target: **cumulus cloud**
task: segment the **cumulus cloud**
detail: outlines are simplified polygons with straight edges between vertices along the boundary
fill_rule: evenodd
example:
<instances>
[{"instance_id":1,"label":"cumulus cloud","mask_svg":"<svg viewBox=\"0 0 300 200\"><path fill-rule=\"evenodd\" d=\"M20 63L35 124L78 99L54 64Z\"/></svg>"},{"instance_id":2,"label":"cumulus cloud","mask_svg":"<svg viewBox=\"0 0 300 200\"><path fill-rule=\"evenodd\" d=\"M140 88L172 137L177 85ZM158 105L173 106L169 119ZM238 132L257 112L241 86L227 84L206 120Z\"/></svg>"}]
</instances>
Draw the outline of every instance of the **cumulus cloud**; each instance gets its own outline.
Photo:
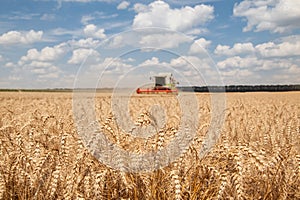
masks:
<instances>
[{"instance_id":1,"label":"cumulus cloud","mask_svg":"<svg viewBox=\"0 0 300 200\"><path fill-rule=\"evenodd\" d=\"M106 37L105 33L104 32L105 30L101 28L99 28L95 25L93 24L89 24L87 25L86 25L84 29L84 33L87 37L96 38L102 39Z\"/></svg>"},{"instance_id":2,"label":"cumulus cloud","mask_svg":"<svg viewBox=\"0 0 300 200\"><path fill-rule=\"evenodd\" d=\"M160 64L159 58L155 57L150 58L152 59L148 59L141 63L140 66L154 66L161 65L161 62Z\"/></svg>"},{"instance_id":3,"label":"cumulus cloud","mask_svg":"<svg viewBox=\"0 0 300 200\"><path fill-rule=\"evenodd\" d=\"M282 58L268 58L260 57L253 55L254 56L243 57L237 56L229 57L224 60L218 62L217 65L220 71L220 73L223 77L226 84L267 84L290 83L295 83L299 82L299 75L300 69L299 64L299 60Z\"/></svg>"},{"instance_id":4,"label":"cumulus cloud","mask_svg":"<svg viewBox=\"0 0 300 200\"><path fill-rule=\"evenodd\" d=\"M120 75L125 73L128 69L132 67L132 65L127 63L126 62L126 61L120 58L118 58L106 57L104 60L97 62L97 64L90 65L91 72L92 71L97 71L97 73L102 72L107 75L107 74L116 75Z\"/></svg>"},{"instance_id":5,"label":"cumulus cloud","mask_svg":"<svg viewBox=\"0 0 300 200\"><path fill-rule=\"evenodd\" d=\"M230 46L224 45L218 45L215 50L214 53L217 55L225 55L230 56L244 54L249 54L254 53L255 49L252 43L235 43L232 48Z\"/></svg>"},{"instance_id":6,"label":"cumulus cloud","mask_svg":"<svg viewBox=\"0 0 300 200\"><path fill-rule=\"evenodd\" d=\"M177 71L178 73L183 75L183 76L180 81L179 79L180 84L185 85L197 85L216 84L220 83L220 78L218 72L215 67L214 63L208 57L204 57L202 58L198 56L180 56L182 57L175 58L170 61L169 65Z\"/></svg>"},{"instance_id":7,"label":"cumulus cloud","mask_svg":"<svg viewBox=\"0 0 300 200\"><path fill-rule=\"evenodd\" d=\"M218 62L217 63L218 68L226 74L229 75L231 71L236 71L236 69L246 69L254 73L253 77L258 75L262 71L269 71L266 73L272 73L281 70L282 75L289 73L290 69L296 73L297 73L299 68L299 60L296 56L300 56L300 35L292 35L294 36L284 37L280 38L273 42L269 42L258 44L254 47L252 43L235 43L232 47L225 45L218 45L214 52L216 55L220 55L225 56L225 59Z\"/></svg>"},{"instance_id":8,"label":"cumulus cloud","mask_svg":"<svg viewBox=\"0 0 300 200\"><path fill-rule=\"evenodd\" d=\"M36 60L39 61L55 61L67 52L68 45L67 47L66 43L62 43L53 47L45 47L40 51L34 48L28 50L26 55L21 57L19 64L21 65L25 62Z\"/></svg>"},{"instance_id":9,"label":"cumulus cloud","mask_svg":"<svg viewBox=\"0 0 300 200\"><path fill-rule=\"evenodd\" d=\"M61 73L61 70L51 62L44 61L40 61L34 60L21 66L21 72L27 73L29 72L36 76L38 82L46 79L49 79L58 78Z\"/></svg>"},{"instance_id":10,"label":"cumulus cloud","mask_svg":"<svg viewBox=\"0 0 300 200\"><path fill-rule=\"evenodd\" d=\"M269 42L257 45L256 48L259 53L264 57L285 57L296 56L300 56L300 40L297 40L293 41L288 41L280 43L277 44L273 42Z\"/></svg>"},{"instance_id":11,"label":"cumulus cloud","mask_svg":"<svg viewBox=\"0 0 300 200\"><path fill-rule=\"evenodd\" d=\"M225 71L221 72L222 76L233 78L231 77L237 77L241 78L242 77L246 77L254 74L252 73L254 72L247 70L249 69L233 69L235 70Z\"/></svg>"},{"instance_id":12,"label":"cumulus cloud","mask_svg":"<svg viewBox=\"0 0 300 200\"><path fill-rule=\"evenodd\" d=\"M135 4L134 8L137 14L134 18L133 24L133 28L156 27L166 28L171 29L177 31L184 31L182 32L188 31L193 28L203 25L214 18L213 11L214 13L214 7L207 5L196 5L195 7L191 7L187 6L179 9L172 9L168 4L163 1L155 1L146 6L139 4Z\"/></svg>"},{"instance_id":13,"label":"cumulus cloud","mask_svg":"<svg viewBox=\"0 0 300 200\"><path fill-rule=\"evenodd\" d=\"M42 74L37 77L40 79L54 79L59 77L59 73L51 72L53 73L48 73Z\"/></svg>"},{"instance_id":14,"label":"cumulus cloud","mask_svg":"<svg viewBox=\"0 0 300 200\"><path fill-rule=\"evenodd\" d=\"M243 85L248 84L258 84L263 83L261 84L266 84L262 78L260 74L257 74L252 71L248 69L231 69L233 70L225 71L220 71L220 75L221 75L225 85L235 85L239 84ZM267 81L269 81L268 79Z\"/></svg>"},{"instance_id":15,"label":"cumulus cloud","mask_svg":"<svg viewBox=\"0 0 300 200\"><path fill-rule=\"evenodd\" d=\"M144 47L152 47L165 49L166 48L173 48L177 47L182 43L189 42L190 40L190 39L182 35L175 33L165 32L167 33L158 33L148 34L144 36L142 36L139 42L140 45Z\"/></svg>"},{"instance_id":16,"label":"cumulus cloud","mask_svg":"<svg viewBox=\"0 0 300 200\"><path fill-rule=\"evenodd\" d=\"M258 44L254 47L252 43L236 43L231 47L227 45L220 45L220 44L215 48L214 52L216 55L235 56L250 56L255 54L257 56L266 58L271 57L288 57L299 56L300 54L300 35L296 35L294 36L286 37L278 39L276 42L269 42Z\"/></svg>"},{"instance_id":17,"label":"cumulus cloud","mask_svg":"<svg viewBox=\"0 0 300 200\"><path fill-rule=\"evenodd\" d=\"M233 15L237 17L245 17L247 20L247 26L242 31L248 31L252 30L257 31L270 31L276 33L281 33L292 30L300 28L300 1L290 0L246 0L235 4L233 11Z\"/></svg>"},{"instance_id":18,"label":"cumulus cloud","mask_svg":"<svg viewBox=\"0 0 300 200\"><path fill-rule=\"evenodd\" d=\"M127 9L130 4L130 3L126 1L122 1L117 7L118 10L122 10Z\"/></svg>"},{"instance_id":19,"label":"cumulus cloud","mask_svg":"<svg viewBox=\"0 0 300 200\"><path fill-rule=\"evenodd\" d=\"M139 13L142 12L146 12L148 10L148 6L140 3L135 3L137 4L134 4L133 8L135 12Z\"/></svg>"},{"instance_id":20,"label":"cumulus cloud","mask_svg":"<svg viewBox=\"0 0 300 200\"><path fill-rule=\"evenodd\" d=\"M68 61L69 64L80 64L88 59L88 61L91 61L92 58L93 62L95 62L99 61L99 58L100 54L96 51L92 49L88 49L80 48L82 49L77 49L73 51L72 56Z\"/></svg>"},{"instance_id":21,"label":"cumulus cloud","mask_svg":"<svg viewBox=\"0 0 300 200\"><path fill-rule=\"evenodd\" d=\"M119 48L125 45L124 37L121 35L117 35L113 37L107 46L110 48Z\"/></svg>"},{"instance_id":22,"label":"cumulus cloud","mask_svg":"<svg viewBox=\"0 0 300 200\"><path fill-rule=\"evenodd\" d=\"M36 68L48 68L52 66L53 65L49 62L34 61L32 62L31 63L26 66L28 66Z\"/></svg>"},{"instance_id":23,"label":"cumulus cloud","mask_svg":"<svg viewBox=\"0 0 300 200\"><path fill-rule=\"evenodd\" d=\"M217 65L219 69L229 71L227 70L242 69L249 69L249 70L258 72L261 71L267 71L279 69L284 69L286 70L295 65L294 61L285 59L283 58L271 59L265 58L261 58L253 56L246 57L234 56L235 57L230 57L218 62Z\"/></svg>"},{"instance_id":24,"label":"cumulus cloud","mask_svg":"<svg viewBox=\"0 0 300 200\"><path fill-rule=\"evenodd\" d=\"M258 57L249 57L243 58L239 56L234 56L232 57L226 58L226 59L217 63L217 65L220 69L237 68L252 68L260 66L263 63L256 58Z\"/></svg>"},{"instance_id":25,"label":"cumulus cloud","mask_svg":"<svg viewBox=\"0 0 300 200\"><path fill-rule=\"evenodd\" d=\"M300 73L300 67L296 65L293 65L288 69L289 73L296 75L299 75ZM299 76L298 79L300 79Z\"/></svg>"},{"instance_id":26,"label":"cumulus cloud","mask_svg":"<svg viewBox=\"0 0 300 200\"><path fill-rule=\"evenodd\" d=\"M96 40L92 38L85 38L87 39L71 40L67 42L67 43L74 48L96 48L100 43L100 41L98 40Z\"/></svg>"},{"instance_id":27,"label":"cumulus cloud","mask_svg":"<svg viewBox=\"0 0 300 200\"><path fill-rule=\"evenodd\" d=\"M210 61L206 58L201 58L197 56L182 56L171 60L170 63L171 66L177 69L183 70L183 68L186 72L186 70L190 70L191 71L195 69L198 70L209 69L210 67Z\"/></svg>"},{"instance_id":28,"label":"cumulus cloud","mask_svg":"<svg viewBox=\"0 0 300 200\"><path fill-rule=\"evenodd\" d=\"M7 62L4 66L8 68L12 68L16 66L13 62Z\"/></svg>"},{"instance_id":29,"label":"cumulus cloud","mask_svg":"<svg viewBox=\"0 0 300 200\"><path fill-rule=\"evenodd\" d=\"M82 30L78 29L74 30L62 28L54 28L56 29L49 30L48 33L50 35L58 36L67 35L73 36L77 37L82 36Z\"/></svg>"},{"instance_id":30,"label":"cumulus cloud","mask_svg":"<svg viewBox=\"0 0 300 200\"><path fill-rule=\"evenodd\" d=\"M208 47L210 46L211 42L211 41L205 39L205 38L201 38L196 40L195 41L191 46L189 52L191 54L196 54L200 55L201 54L205 54Z\"/></svg>"},{"instance_id":31,"label":"cumulus cloud","mask_svg":"<svg viewBox=\"0 0 300 200\"><path fill-rule=\"evenodd\" d=\"M31 31L24 32L14 31L10 31L1 35L0 38L0 44L28 44L41 41L42 39L43 31L39 31L29 30Z\"/></svg>"}]
</instances>

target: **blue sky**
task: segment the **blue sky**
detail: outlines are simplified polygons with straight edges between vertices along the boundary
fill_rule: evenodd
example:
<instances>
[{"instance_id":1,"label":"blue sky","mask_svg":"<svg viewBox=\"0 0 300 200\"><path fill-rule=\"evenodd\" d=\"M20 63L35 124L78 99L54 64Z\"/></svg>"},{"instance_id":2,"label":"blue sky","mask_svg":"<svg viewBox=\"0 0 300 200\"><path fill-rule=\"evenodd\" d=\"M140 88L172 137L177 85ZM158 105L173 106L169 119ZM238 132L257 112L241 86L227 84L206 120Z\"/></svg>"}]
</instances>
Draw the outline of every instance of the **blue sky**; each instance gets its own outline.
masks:
<instances>
[{"instance_id":1,"label":"blue sky","mask_svg":"<svg viewBox=\"0 0 300 200\"><path fill-rule=\"evenodd\" d=\"M62 88L83 87L137 87L149 83L149 77L161 72L173 72L181 85L251 84L300 84L300 2L292 0L242 0L238 1L226 0L197 0L179 1L175 0L155 1L83 0L36 0L32 1L2 0L0 10L0 88Z\"/></svg>"}]
</instances>

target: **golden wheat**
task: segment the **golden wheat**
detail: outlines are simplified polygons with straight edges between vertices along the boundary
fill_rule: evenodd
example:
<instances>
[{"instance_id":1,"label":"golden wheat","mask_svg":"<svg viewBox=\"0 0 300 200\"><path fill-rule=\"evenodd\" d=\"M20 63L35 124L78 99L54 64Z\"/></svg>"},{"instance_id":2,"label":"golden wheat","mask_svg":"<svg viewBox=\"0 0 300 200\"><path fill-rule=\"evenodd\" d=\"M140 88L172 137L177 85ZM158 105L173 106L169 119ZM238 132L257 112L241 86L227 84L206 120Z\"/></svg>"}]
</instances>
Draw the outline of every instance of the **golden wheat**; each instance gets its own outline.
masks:
<instances>
[{"instance_id":1,"label":"golden wheat","mask_svg":"<svg viewBox=\"0 0 300 200\"><path fill-rule=\"evenodd\" d=\"M202 157L199 157L205 138L211 127L212 108L209 94L197 94L200 116L199 125L194 138L189 138L191 127L181 127L180 123L182 112L178 102L175 96L163 96L155 95L133 96L130 100L129 107L129 114L133 125L128 133L118 126L117 120L125 116L123 112L118 116L113 113L111 105L112 97L108 94L95 94L97 119L94 123L99 124L99 129L95 130L91 138L86 141L78 135L72 112L72 94L64 93L0 93L0 199L300 199L300 118L299 93L245 93L227 94L225 114L226 118L222 130L217 130L221 134L213 148ZM141 153L161 151L178 135L182 130L191 144L187 147L179 143L178 148L183 152L180 156L163 168L159 166L158 160L154 163L156 170L148 172L126 172L128 165L128 160L120 154L106 156L113 160L119 171L98 161L83 144L92 145L97 135L103 132L111 142L129 152ZM135 137L149 130L154 132L146 137ZM164 109L164 114L157 112L158 106L154 110L152 105L158 105ZM142 161L132 159L131 162L138 163ZM157 115L165 116L162 120ZM87 127L78 127L83 130Z\"/></svg>"}]
</instances>

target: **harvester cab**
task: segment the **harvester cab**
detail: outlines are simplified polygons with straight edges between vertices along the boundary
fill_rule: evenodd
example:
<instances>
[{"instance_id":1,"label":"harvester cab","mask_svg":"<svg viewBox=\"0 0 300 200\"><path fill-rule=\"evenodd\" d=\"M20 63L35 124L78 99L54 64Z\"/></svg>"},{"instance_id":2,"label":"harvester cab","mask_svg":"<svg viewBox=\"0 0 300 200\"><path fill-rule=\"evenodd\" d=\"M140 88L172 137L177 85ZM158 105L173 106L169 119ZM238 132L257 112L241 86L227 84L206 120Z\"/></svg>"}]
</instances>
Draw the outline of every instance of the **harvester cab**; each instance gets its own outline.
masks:
<instances>
[{"instance_id":1,"label":"harvester cab","mask_svg":"<svg viewBox=\"0 0 300 200\"><path fill-rule=\"evenodd\" d=\"M154 82L154 87L152 88L139 88L135 91L139 94L154 94L163 93L170 94L174 93L177 94L178 92L177 87L176 89L176 84L178 84L171 73L159 73L159 74L149 78L152 80L153 78Z\"/></svg>"}]
</instances>

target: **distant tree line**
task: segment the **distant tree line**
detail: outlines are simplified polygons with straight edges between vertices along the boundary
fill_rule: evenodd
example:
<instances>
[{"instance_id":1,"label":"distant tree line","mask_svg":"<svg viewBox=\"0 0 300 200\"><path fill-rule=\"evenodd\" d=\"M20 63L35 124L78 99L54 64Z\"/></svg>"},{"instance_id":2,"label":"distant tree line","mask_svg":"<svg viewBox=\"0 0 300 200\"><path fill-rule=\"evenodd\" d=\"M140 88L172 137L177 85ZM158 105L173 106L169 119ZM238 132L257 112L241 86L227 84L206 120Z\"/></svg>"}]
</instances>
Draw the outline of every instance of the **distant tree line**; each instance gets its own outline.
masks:
<instances>
[{"instance_id":1,"label":"distant tree line","mask_svg":"<svg viewBox=\"0 0 300 200\"><path fill-rule=\"evenodd\" d=\"M300 85L230 85L228 86L186 86L178 87L179 90L185 92L274 92L293 91L300 91Z\"/></svg>"},{"instance_id":2,"label":"distant tree line","mask_svg":"<svg viewBox=\"0 0 300 200\"><path fill-rule=\"evenodd\" d=\"M72 89L64 88L56 88L54 89L0 89L0 92L70 92L74 91Z\"/></svg>"},{"instance_id":3,"label":"distant tree line","mask_svg":"<svg viewBox=\"0 0 300 200\"><path fill-rule=\"evenodd\" d=\"M183 86L177 87L180 91L187 92L274 92L295 91L300 91L300 85L230 85L228 86ZM10 92L73 92L73 89L69 88L65 88L43 89L1 89L0 87L0 91L5 92L5 91ZM99 92L113 92L113 88L97 88L96 91ZM83 88L85 89L76 89L78 90L95 92L95 89Z\"/></svg>"}]
</instances>

